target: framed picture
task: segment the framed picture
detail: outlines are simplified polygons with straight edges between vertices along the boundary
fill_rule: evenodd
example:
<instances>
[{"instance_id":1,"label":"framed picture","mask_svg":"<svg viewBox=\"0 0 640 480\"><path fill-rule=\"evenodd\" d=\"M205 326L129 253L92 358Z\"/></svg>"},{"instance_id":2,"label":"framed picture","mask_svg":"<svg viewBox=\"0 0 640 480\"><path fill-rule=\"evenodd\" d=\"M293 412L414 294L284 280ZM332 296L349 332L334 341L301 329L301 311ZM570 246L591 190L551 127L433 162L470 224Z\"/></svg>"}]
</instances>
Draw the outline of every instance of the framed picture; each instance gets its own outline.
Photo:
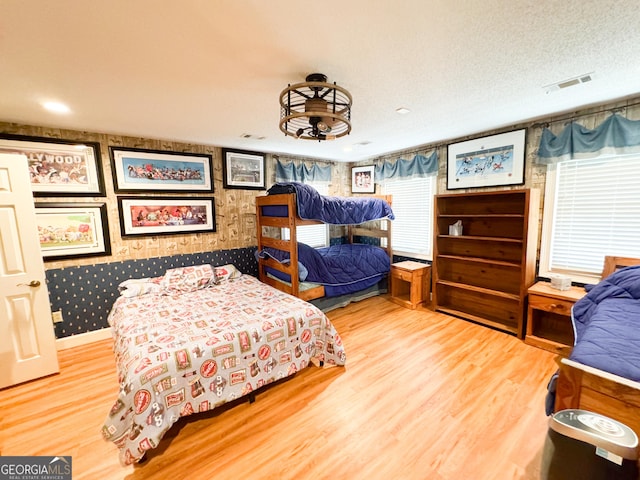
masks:
<instances>
[{"instance_id":1,"label":"framed picture","mask_svg":"<svg viewBox=\"0 0 640 480\"><path fill-rule=\"evenodd\" d=\"M374 172L375 168L374 164L369 166L352 167L352 185L351 189L352 193L375 193Z\"/></svg>"},{"instance_id":2,"label":"framed picture","mask_svg":"<svg viewBox=\"0 0 640 480\"><path fill-rule=\"evenodd\" d=\"M110 146L109 151L111 156L114 182L114 188L117 193L146 191L179 192L202 192L213 193L214 189L212 179L212 155L205 154L183 153L132 148L123 148Z\"/></svg>"},{"instance_id":3,"label":"framed picture","mask_svg":"<svg viewBox=\"0 0 640 480\"><path fill-rule=\"evenodd\" d=\"M80 257L111 255L111 250L106 203L36 203L36 220L43 260L55 260Z\"/></svg>"},{"instance_id":4,"label":"framed picture","mask_svg":"<svg viewBox=\"0 0 640 480\"><path fill-rule=\"evenodd\" d=\"M451 190L456 189L524 184L525 129L514 131L448 145L447 172L447 189Z\"/></svg>"},{"instance_id":5,"label":"framed picture","mask_svg":"<svg viewBox=\"0 0 640 480\"><path fill-rule=\"evenodd\" d=\"M215 207L213 198L200 198L186 197L182 198L170 197L154 197L150 198L132 197L118 197L118 204L122 236L178 234L201 232L215 232Z\"/></svg>"},{"instance_id":6,"label":"framed picture","mask_svg":"<svg viewBox=\"0 0 640 480\"><path fill-rule=\"evenodd\" d=\"M262 190L266 189L265 174L265 154L247 151L222 148L223 172L223 182L224 188L249 189Z\"/></svg>"},{"instance_id":7,"label":"framed picture","mask_svg":"<svg viewBox=\"0 0 640 480\"><path fill-rule=\"evenodd\" d=\"M105 196L104 184L99 143L95 142L80 142L41 137L33 137L2 134L0 138L0 153L10 153L21 154L27 157L30 174L32 191L35 196Z\"/></svg>"}]
</instances>

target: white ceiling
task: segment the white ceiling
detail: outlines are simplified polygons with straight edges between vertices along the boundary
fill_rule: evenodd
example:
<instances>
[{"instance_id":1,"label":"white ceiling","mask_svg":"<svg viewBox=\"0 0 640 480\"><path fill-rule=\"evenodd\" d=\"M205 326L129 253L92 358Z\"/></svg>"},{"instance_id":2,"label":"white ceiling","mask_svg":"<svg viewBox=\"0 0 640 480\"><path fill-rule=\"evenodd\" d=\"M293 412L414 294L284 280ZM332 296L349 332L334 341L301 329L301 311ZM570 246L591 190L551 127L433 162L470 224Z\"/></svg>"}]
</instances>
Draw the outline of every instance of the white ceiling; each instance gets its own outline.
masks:
<instances>
[{"instance_id":1,"label":"white ceiling","mask_svg":"<svg viewBox=\"0 0 640 480\"><path fill-rule=\"evenodd\" d=\"M628 0L326 0L315 3L291 0L0 0L0 121L154 138L343 161L358 161L391 152L477 133L640 93L640 1ZM311 72L323 73L353 94L352 134L334 141L316 142L285 137L279 130L279 93L290 83L299 83ZM594 81L549 93L545 86L589 72ZM55 100L68 104L72 112L58 116L42 109L40 101ZM395 113L398 106L412 110L407 116Z\"/></svg>"}]
</instances>

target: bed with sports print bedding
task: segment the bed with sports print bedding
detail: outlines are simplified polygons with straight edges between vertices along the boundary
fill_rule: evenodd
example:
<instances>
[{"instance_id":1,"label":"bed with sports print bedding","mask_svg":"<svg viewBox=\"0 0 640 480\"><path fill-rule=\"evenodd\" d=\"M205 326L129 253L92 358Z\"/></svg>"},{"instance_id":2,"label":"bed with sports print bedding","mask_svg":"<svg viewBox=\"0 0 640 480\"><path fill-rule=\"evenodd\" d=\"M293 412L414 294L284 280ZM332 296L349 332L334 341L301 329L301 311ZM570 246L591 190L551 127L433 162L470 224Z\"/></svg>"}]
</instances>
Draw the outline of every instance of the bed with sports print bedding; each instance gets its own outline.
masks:
<instances>
[{"instance_id":1,"label":"bed with sports print bedding","mask_svg":"<svg viewBox=\"0 0 640 480\"><path fill-rule=\"evenodd\" d=\"M168 270L162 278L129 280L121 284L121 296L116 300L108 319L113 331L115 356L120 390L102 429L105 438L115 443L120 451L120 462L125 465L139 461L147 451L156 447L169 428L181 417L213 409L220 405L246 395L252 396L256 390L277 380L293 375L313 362L320 365L344 365L346 358L341 338L327 317L313 305L262 283L252 276L242 274L231 265L213 268L209 264Z\"/></svg>"}]
</instances>

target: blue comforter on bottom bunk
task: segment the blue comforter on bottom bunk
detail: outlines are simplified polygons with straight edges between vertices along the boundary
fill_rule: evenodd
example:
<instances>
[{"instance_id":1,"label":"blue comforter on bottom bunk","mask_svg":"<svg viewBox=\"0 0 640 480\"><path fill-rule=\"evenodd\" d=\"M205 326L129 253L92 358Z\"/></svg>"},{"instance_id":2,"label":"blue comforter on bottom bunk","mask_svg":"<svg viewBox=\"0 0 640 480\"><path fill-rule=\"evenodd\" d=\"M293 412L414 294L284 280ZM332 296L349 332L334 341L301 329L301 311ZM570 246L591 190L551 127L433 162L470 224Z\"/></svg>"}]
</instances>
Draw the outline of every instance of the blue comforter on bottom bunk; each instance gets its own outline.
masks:
<instances>
[{"instance_id":1,"label":"blue comforter on bottom bunk","mask_svg":"<svg viewBox=\"0 0 640 480\"><path fill-rule=\"evenodd\" d=\"M619 270L589 289L588 293L573 306L572 315L575 337L575 344L570 357L574 361L636 381L640 381L640 265Z\"/></svg>"},{"instance_id":2,"label":"blue comforter on bottom bunk","mask_svg":"<svg viewBox=\"0 0 640 480\"><path fill-rule=\"evenodd\" d=\"M300 275L300 280L325 285L325 296L330 297L356 292L374 285L384 277L390 270L390 259L386 252L380 247L363 244L342 244L319 248L313 248L303 243L298 243L298 258L300 266L299 270L307 275ZM266 247L262 252L258 252L258 256L267 256L285 264L289 258L288 252ZM284 281L290 281L289 275L272 269L268 269L269 273Z\"/></svg>"}]
</instances>

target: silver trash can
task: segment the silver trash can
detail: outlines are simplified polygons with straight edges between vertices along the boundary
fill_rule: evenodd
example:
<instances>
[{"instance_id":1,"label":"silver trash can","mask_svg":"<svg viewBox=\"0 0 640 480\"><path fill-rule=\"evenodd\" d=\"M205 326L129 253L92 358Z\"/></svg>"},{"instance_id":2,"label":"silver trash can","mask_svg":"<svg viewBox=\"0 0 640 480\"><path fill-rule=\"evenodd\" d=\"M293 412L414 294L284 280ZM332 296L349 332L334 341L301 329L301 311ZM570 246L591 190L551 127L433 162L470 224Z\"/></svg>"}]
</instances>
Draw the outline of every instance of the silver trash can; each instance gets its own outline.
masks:
<instances>
[{"instance_id":1,"label":"silver trash can","mask_svg":"<svg viewBox=\"0 0 640 480\"><path fill-rule=\"evenodd\" d=\"M543 450L541 476L541 480L636 480L638 476L638 438L635 432L622 423L599 414L579 409L568 409L557 412L550 417L548 433Z\"/></svg>"}]
</instances>

